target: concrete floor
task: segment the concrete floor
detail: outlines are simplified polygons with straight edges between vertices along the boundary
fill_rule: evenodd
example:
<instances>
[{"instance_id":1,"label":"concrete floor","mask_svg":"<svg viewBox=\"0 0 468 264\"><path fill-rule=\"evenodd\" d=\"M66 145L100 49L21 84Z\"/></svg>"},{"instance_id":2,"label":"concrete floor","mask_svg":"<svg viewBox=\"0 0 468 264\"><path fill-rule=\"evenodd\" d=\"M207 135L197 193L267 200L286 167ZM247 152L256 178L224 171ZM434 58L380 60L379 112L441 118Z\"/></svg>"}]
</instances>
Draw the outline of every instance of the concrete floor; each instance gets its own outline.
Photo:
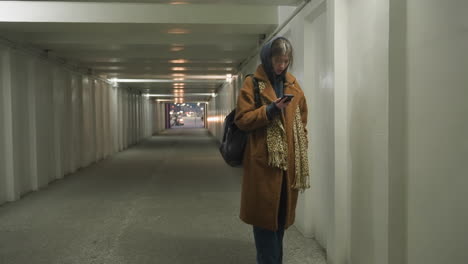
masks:
<instances>
[{"instance_id":1,"label":"concrete floor","mask_svg":"<svg viewBox=\"0 0 468 264\"><path fill-rule=\"evenodd\" d=\"M89 263L104 264L166 264L255 263L255 251L251 227L238 219L241 172L224 164L218 152L215 142L204 129L192 130L177 129L165 132L127 150L53 183L41 191L28 194L19 201L0 206L0 264L85 264ZM285 264L305 263L325 264L324 255L314 240L305 238L293 227L285 232Z\"/></svg>"}]
</instances>

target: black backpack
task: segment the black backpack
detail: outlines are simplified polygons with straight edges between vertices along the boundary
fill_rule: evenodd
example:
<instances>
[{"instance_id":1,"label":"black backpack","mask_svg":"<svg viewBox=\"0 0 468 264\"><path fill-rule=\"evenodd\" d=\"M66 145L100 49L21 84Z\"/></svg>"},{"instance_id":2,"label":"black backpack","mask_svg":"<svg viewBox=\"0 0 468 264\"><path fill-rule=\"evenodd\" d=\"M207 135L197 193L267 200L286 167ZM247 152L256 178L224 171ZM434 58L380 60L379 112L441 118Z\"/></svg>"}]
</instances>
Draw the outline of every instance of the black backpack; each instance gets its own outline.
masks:
<instances>
[{"instance_id":1,"label":"black backpack","mask_svg":"<svg viewBox=\"0 0 468 264\"><path fill-rule=\"evenodd\" d=\"M233 167L241 167L243 158L244 151L247 143L248 137L248 132L243 131L238 128L234 122L234 120L236 113L236 108L227 115L224 121L224 127L223 138L221 144L219 148L221 154L223 158L227 164ZM254 99L256 107L257 108L261 106L260 99L258 84L258 80L250 74L245 77L252 76L254 87Z\"/></svg>"}]
</instances>

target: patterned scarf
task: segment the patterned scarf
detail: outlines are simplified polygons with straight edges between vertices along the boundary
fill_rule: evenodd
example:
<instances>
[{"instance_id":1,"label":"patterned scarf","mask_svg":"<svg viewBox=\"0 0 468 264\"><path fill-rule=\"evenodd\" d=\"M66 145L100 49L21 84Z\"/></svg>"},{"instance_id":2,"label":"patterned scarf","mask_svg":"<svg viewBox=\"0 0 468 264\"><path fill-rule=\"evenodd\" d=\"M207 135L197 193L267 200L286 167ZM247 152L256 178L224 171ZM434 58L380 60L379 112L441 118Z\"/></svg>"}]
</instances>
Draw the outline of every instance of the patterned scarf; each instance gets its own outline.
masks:
<instances>
[{"instance_id":1,"label":"patterned scarf","mask_svg":"<svg viewBox=\"0 0 468 264\"><path fill-rule=\"evenodd\" d=\"M295 160L295 180L292 187L302 192L306 189L310 188L309 174L308 157L307 148L308 150L308 141L302 121L299 106L296 107L296 108L293 126L293 132ZM286 137L286 131L282 122L281 116L276 116L266 128L267 136L268 165L286 171L288 167L288 143ZM268 104L272 103L268 99L262 96L262 104ZM265 82L259 82L259 87L262 92L265 87Z\"/></svg>"}]
</instances>

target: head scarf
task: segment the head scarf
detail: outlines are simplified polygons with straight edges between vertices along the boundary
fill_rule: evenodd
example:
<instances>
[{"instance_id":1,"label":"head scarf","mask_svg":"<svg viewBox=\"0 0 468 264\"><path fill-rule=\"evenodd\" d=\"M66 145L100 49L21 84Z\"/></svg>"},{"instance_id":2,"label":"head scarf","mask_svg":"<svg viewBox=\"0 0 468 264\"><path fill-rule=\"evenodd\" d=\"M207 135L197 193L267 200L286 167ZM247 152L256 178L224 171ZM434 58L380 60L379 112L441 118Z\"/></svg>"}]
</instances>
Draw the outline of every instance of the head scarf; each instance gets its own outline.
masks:
<instances>
[{"instance_id":1,"label":"head scarf","mask_svg":"<svg viewBox=\"0 0 468 264\"><path fill-rule=\"evenodd\" d=\"M260 57L263 68L267 75L271 84L274 86L277 81L277 80L279 76L283 82L285 80L285 76L288 69L289 65L285 69L280 75L276 75L276 74L273 69L272 60L272 45L275 40L280 39L287 39L283 37L276 37L263 45L260 55Z\"/></svg>"}]
</instances>

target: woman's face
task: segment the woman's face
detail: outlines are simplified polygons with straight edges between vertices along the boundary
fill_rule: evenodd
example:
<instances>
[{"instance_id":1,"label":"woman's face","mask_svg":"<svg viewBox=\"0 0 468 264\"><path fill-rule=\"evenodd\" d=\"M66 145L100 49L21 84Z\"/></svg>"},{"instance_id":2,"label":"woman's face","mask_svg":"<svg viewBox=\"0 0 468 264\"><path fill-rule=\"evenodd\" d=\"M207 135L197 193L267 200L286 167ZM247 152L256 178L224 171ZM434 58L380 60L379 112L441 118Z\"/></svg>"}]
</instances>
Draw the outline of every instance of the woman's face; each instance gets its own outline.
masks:
<instances>
[{"instance_id":1,"label":"woman's face","mask_svg":"<svg viewBox=\"0 0 468 264\"><path fill-rule=\"evenodd\" d=\"M289 57L286 55L278 55L280 56L276 56L272 57L272 61L273 69L276 75L279 75L288 67L289 63Z\"/></svg>"}]
</instances>

